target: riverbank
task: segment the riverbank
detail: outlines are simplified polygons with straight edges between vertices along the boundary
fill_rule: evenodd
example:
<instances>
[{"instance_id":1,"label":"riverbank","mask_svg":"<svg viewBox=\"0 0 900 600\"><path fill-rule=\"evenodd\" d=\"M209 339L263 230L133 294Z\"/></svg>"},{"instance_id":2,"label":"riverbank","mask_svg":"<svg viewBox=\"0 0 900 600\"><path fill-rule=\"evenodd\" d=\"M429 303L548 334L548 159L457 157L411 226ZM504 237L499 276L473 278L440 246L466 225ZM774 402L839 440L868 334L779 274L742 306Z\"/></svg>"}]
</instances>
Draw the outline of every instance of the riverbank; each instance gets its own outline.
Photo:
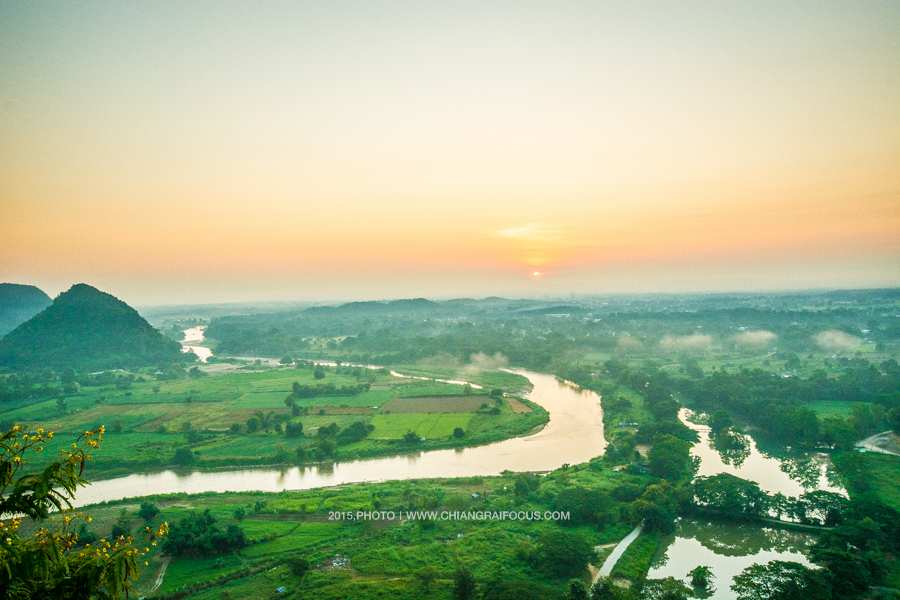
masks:
<instances>
[{"instance_id":1,"label":"riverbank","mask_svg":"<svg viewBox=\"0 0 900 600\"><path fill-rule=\"evenodd\" d=\"M135 515L142 502L154 503L162 512L148 523L153 526L166 520L175 528L183 517L209 509L222 530L231 525L242 528L252 543L237 554L205 558L175 557L169 563L156 597L219 598L223 591L246 598L267 598L281 585L305 598L351 597L361 600L387 595L392 598L422 598L418 571L427 564L435 568L436 576L432 596L448 600L457 562L468 566L478 581L486 585L496 573L503 572L510 581L542 581L541 588L551 598L563 590L573 573L555 571L556 560L568 560L566 539L579 539L589 547L618 542L634 525L579 511L576 491L610 493L616 488L646 485L646 477L598 469L599 461L560 468L543 477L509 472L501 476L406 480L342 485L299 491L152 495L90 506L86 511L93 519L88 528L104 538L117 523L134 532L146 524ZM156 546L135 588L143 594L156 584L164 559ZM303 578L292 575L286 561L299 554L311 562L312 570ZM627 509L628 502L613 500L607 508L610 516ZM551 543L561 531L564 538Z\"/></svg>"}]
</instances>

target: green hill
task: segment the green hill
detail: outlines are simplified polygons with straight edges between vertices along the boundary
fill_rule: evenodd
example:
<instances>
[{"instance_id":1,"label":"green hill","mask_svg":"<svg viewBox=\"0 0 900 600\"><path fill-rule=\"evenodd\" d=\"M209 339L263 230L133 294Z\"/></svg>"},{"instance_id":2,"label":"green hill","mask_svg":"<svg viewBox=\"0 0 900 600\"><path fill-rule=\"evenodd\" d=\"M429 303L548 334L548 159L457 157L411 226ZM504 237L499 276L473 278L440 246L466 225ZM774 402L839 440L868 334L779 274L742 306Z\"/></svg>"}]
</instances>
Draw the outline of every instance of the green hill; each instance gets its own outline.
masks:
<instances>
[{"instance_id":1,"label":"green hill","mask_svg":"<svg viewBox=\"0 0 900 600\"><path fill-rule=\"evenodd\" d=\"M186 360L193 355L182 355L180 344L164 337L133 309L113 296L85 284L77 284L57 297L50 306L6 335L0 342L0 367L16 371L47 367L58 369L70 367L80 371L142 366Z\"/></svg>"},{"instance_id":2,"label":"green hill","mask_svg":"<svg viewBox=\"0 0 900 600\"><path fill-rule=\"evenodd\" d=\"M6 283L0 283L0 336L4 335L26 321L51 304L52 300L48 295L35 286Z\"/></svg>"}]
</instances>

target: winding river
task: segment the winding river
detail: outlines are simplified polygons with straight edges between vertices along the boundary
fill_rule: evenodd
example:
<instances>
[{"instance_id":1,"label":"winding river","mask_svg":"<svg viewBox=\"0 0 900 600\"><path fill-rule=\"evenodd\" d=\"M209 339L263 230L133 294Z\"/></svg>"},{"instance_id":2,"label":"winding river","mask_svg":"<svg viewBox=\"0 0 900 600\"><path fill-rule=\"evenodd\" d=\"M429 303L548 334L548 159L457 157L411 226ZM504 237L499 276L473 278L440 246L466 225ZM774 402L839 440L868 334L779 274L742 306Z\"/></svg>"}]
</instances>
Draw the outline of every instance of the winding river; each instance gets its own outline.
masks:
<instances>
[{"instance_id":1,"label":"winding river","mask_svg":"<svg viewBox=\"0 0 900 600\"><path fill-rule=\"evenodd\" d=\"M549 424L533 434L473 448L428 451L415 454L302 467L262 468L178 472L170 470L148 474L135 474L120 478L96 482L78 491L75 504L81 506L104 501L155 494L237 491L267 491L298 490L357 482L424 478L498 475L503 471L549 471L565 464L578 464L603 453L605 447L600 396L549 375L522 370L513 370L531 380L534 389L525 397L544 407L550 414Z\"/></svg>"}]
</instances>

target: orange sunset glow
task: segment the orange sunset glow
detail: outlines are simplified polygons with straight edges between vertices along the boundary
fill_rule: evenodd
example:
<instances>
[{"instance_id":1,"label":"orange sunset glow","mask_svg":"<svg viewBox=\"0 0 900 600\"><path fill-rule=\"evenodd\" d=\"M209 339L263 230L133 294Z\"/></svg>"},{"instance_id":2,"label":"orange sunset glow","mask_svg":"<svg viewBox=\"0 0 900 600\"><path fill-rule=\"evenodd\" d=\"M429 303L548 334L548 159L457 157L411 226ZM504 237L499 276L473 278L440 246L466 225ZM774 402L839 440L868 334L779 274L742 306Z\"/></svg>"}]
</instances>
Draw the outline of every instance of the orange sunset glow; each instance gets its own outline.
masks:
<instances>
[{"instance_id":1,"label":"orange sunset glow","mask_svg":"<svg viewBox=\"0 0 900 600\"><path fill-rule=\"evenodd\" d=\"M633 292L762 290L898 286L900 280L900 6L896 2L760 3L393 3L377 2L153 3L0 3L0 280L37 285L53 295L82 280L136 304L273 299L338 300L342 299Z\"/></svg>"}]
</instances>

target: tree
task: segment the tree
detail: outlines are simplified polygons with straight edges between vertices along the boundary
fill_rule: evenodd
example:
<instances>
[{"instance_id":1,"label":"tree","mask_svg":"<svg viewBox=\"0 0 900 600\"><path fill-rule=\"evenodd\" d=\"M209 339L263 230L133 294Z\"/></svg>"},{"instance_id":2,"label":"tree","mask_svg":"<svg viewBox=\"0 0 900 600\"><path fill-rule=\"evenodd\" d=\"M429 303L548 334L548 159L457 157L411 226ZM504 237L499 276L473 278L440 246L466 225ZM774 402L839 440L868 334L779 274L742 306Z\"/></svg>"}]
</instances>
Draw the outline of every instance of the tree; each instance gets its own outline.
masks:
<instances>
[{"instance_id":1,"label":"tree","mask_svg":"<svg viewBox=\"0 0 900 600\"><path fill-rule=\"evenodd\" d=\"M702 588L707 588L711 582L715 577L712 573L711 568L707 566L698 566L686 574L691 578L691 586Z\"/></svg>"},{"instance_id":2,"label":"tree","mask_svg":"<svg viewBox=\"0 0 900 600\"><path fill-rule=\"evenodd\" d=\"M766 516L770 503L770 499L759 487L756 483L739 478L727 473L722 473L708 477L701 476L696 478L693 485L696 504L727 518L743 518L749 520L754 520Z\"/></svg>"},{"instance_id":3,"label":"tree","mask_svg":"<svg viewBox=\"0 0 900 600\"><path fill-rule=\"evenodd\" d=\"M539 478L533 474L527 473L521 473L516 476L514 487L514 495L525 498L528 494L537 490L540 484Z\"/></svg>"},{"instance_id":4,"label":"tree","mask_svg":"<svg viewBox=\"0 0 900 600\"><path fill-rule=\"evenodd\" d=\"M254 418L258 419L261 427L268 433L273 425L272 417L275 411L270 411L264 415L262 411L254 411ZM248 429L249 427L249 420L248 422Z\"/></svg>"},{"instance_id":5,"label":"tree","mask_svg":"<svg viewBox=\"0 0 900 600\"><path fill-rule=\"evenodd\" d=\"M664 433L649 452L648 457L651 473L656 476L667 479L677 479L691 468L690 448L693 444Z\"/></svg>"},{"instance_id":6,"label":"tree","mask_svg":"<svg viewBox=\"0 0 900 600\"><path fill-rule=\"evenodd\" d=\"M189 465L193 463L195 459L193 452L187 448L179 448L176 452L172 460L175 464L183 466Z\"/></svg>"},{"instance_id":7,"label":"tree","mask_svg":"<svg viewBox=\"0 0 900 600\"><path fill-rule=\"evenodd\" d=\"M150 521L159 514L160 514L160 510L153 504L148 502L143 502L137 515L146 521Z\"/></svg>"},{"instance_id":8,"label":"tree","mask_svg":"<svg viewBox=\"0 0 900 600\"><path fill-rule=\"evenodd\" d=\"M436 568L431 565L427 565L415 571L414 576L417 579L424 589L425 595L430 594L430 588L431 586L437 578L438 573Z\"/></svg>"},{"instance_id":9,"label":"tree","mask_svg":"<svg viewBox=\"0 0 900 600\"><path fill-rule=\"evenodd\" d=\"M301 422L293 423L288 422L285 426L285 433L286 437L290 438L294 438L303 436L303 425Z\"/></svg>"},{"instance_id":10,"label":"tree","mask_svg":"<svg viewBox=\"0 0 900 600\"><path fill-rule=\"evenodd\" d=\"M453 432L453 436L456 438L461 438L465 436L465 432L462 428L458 427L456 427Z\"/></svg>"},{"instance_id":11,"label":"tree","mask_svg":"<svg viewBox=\"0 0 900 600\"><path fill-rule=\"evenodd\" d=\"M590 600L618 600L621 596L620 589L614 583L611 577L607 576L599 576L592 586L590 592Z\"/></svg>"},{"instance_id":12,"label":"tree","mask_svg":"<svg viewBox=\"0 0 900 600\"><path fill-rule=\"evenodd\" d=\"M247 420L247 427L249 433L253 433L261 428L261 423L259 417L254 416Z\"/></svg>"},{"instance_id":13,"label":"tree","mask_svg":"<svg viewBox=\"0 0 900 600\"><path fill-rule=\"evenodd\" d=\"M591 545L580 535L562 530L553 530L542 537L538 546L536 557L540 567L552 576L557 577L579 577L585 570L588 564L596 558L596 554Z\"/></svg>"},{"instance_id":14,"label":"tree","mask_svg":"<svg viewBox=\"0 0 900 600\"><path fill-rule=\"evenodd\" d=\"M733 423L728 413L722 410L718 410L710 417L709 424L713 433L717 433L725 429L731 427Z\"/></svg>"},{"instance_id":15,"label":"tree","mask_svg":"<svg viewBox=\"0 0 900 600\"><path fill-rule=\"evenodd\" d=\"M294 576L302 578L311 568L309 561L302 557L298 556L294 556L287 559L287 564L291 572Z\"/></svg>"},{"instance_id":16,"label":"tree","mask_svg":"<svg viewBox=\"0 0 900 600\"><path fill-rule=\"evenodd\" d=\"M83 523L91 518L71 509L76 488L89 483L82 477L90 449L97 448L104 429L85 432L74 443L71 450L62 450L57 461L49 465L41 473L26 473L27 454L40 452L53 434L40 429L35 433L27 434L18 426L0 435L0 515L21 514L23 517L5 518L0 522L0 538L6 542L0 547L0 587L9 599L83 599L116 600L131 592L130 581L138 576L138 559L144 554L133 546L133 539L101 540L89 548L80 545L76 525L88 536ZM18 530L23 518L46 519L44 527L31 537L20 537ZM165 533L167 524L155 531L146 528L150 540ZM59 511L58 515L50 516L51 509Z\"/></svg>"},{"instance_id":17,"label":"tree","mask_svg":"<svg viewBox=\"0 0 900 600\"><path fill-rule=\"evenodd\" d=\"M475 579L468 567L464 565L457 565L454 577L454 585L452 593L454 600L474 600L477 594L476 583Z\"/></svg>"},{"instance_id":18,"label":"tree","mask_svg":"<svg viewBox=\"0 0 900 600\"><path fill-rule=\"evenodd\" d=\"M648 528L670 534L674 529L674 521L677 515L678 505L676 489L665 480L660 483L649 486L640 497L632 503L631 508L634 515L645 522Z\"/></svg>"},{"instance_id":19,"label":"tree","mask_svg":"<svg viewBox=\"0 0 900 600\"><path fill-rule=\"evenodd\" d=\"M589 600L588 593L583 583L579 579L574 579L569 582L567 590L562 596L562 600Z\"/></svg>"},{"instance_id":20,"label":"tree","mask_svg":"<svg viewBox=\"0 0 900 600\"><path fill-rule=\"evenodd\" d=\"M890 426L893 428L894 432L900 435L900 407L894 407L887 411L886 418Z\"/></svg>"},{"instance_id":21,"label":"tree","mask_svg":"<svg viewBox=\"0 0 900 600\"><path fill-rule=\"evenodd\" d=\"M217 520L211 515L208 508L201 514L192 513L180 520L177 526L173 527L170 534L163 545L163 552L173 556L212 556L239 550L248 544L242 529L234 525L229 525L224 533L216 525Z\"/></svg>"},{"instance_id":22,"label":"tree","mask_svg":"<svg viewBox=\"0 0 900 600\"><path fill-rule=\"evenodd\" d=\"M798 563L774 560L765 565L755 564L745 569L738 575L734 577L734 582L730 587L739 600L824 600L831 596L820 582L815 571Z\"/></svg>"},{"instance_id":23,"label":"tree","mask_svg":"<svg viewBox=\"0 0 900 600\"><path fill-rule=\"evenodd\" d=\"M686 600L693 596L692 590L673 577L668 577L661 580L650 580L646 581L641 591L641 598L644 600Z\"/></svg>"}]
</instances>

